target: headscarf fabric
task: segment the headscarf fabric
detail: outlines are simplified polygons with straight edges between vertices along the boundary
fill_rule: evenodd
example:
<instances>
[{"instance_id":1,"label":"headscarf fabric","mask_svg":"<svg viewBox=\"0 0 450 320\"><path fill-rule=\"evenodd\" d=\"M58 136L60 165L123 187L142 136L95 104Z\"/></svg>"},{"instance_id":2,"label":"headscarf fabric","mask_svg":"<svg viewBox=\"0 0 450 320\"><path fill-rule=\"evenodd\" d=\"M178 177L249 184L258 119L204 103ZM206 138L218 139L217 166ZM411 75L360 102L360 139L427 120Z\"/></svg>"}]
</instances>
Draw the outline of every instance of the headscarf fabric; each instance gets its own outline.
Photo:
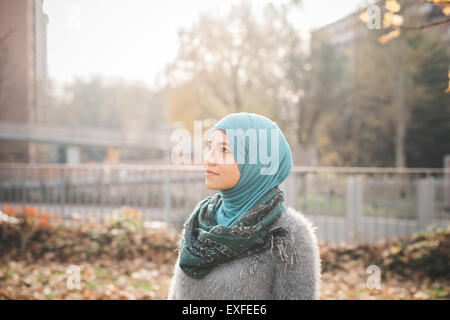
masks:
<instances>
[{"instance_id":1,"label":"headscarf fabric","mask_svg":"<svg viewBox=\"0 0 450 320\"><path fill-rule=\"evenodd\" d=\"M224 226L229 226L236 222L242 215L254 206L256 202L270 190L279 185L287 178L293 167L292 152L284 135L276 123L266 117L254 113L242 112L228 115L215 124L211 129L211 133L218 129L224 131L238 165L241 175L237 184L230 189L220 190L222 202L215 215L217 223Z\"/></svg>"}]
</instances>

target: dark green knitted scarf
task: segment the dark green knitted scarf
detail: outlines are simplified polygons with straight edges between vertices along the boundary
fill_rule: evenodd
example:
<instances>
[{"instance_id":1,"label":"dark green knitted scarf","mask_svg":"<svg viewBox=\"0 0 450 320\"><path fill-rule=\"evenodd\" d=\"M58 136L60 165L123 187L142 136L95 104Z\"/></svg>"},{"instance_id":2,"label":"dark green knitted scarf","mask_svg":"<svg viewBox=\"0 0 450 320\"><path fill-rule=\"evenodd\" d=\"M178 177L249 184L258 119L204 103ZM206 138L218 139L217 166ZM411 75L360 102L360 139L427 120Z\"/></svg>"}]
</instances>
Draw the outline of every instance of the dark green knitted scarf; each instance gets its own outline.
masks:
<instances>
[{"instance_id":1,"label":"dark green knitted scarf","mask_svg":"<svg viewBox=\"0 0 450 320\"><path fill-rule=\"evenodd\" d=\"M220 193L206 198L198 203L192 214L185 224L184 234L181 240L179 264L181 269L188 275L194 278L201 278L207 274L216 266L225 262L259 252L270 247L270 237L285 236L286 231L283 227L271 228L271 226L286 208L283 203L284 199L284 192L277 186L270 190L256 202L254 206L233 224L228 227L218 225L215 219L215 213L222 201Z\"/></svg>"}]
</instances>

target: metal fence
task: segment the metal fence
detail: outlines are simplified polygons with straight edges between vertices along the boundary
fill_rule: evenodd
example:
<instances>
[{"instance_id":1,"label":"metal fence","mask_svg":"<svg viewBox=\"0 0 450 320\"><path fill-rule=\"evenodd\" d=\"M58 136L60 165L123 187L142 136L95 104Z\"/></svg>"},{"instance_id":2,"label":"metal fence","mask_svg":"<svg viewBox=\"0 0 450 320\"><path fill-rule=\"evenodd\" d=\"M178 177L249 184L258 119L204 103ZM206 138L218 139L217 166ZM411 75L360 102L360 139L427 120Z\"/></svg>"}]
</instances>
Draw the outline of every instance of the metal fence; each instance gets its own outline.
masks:
<instances>
[{"instance_id":1,"label":"metal fence","mask_svg":"<svg viewBox=\"0 0 450 320\"><path fill-rule=\"evenodd\" d=\"M430 225L448 228L450 220L450 173L441 169L350 168L332 168L294 167L290 175L280 187L285 192L287 205L296 209L312 220L317 229L317 237L334 242L374 242L396 236L404 236L426 230ZM163 221L179 230L200 199L218 192L205 188L202 166L114 165L102 164L96 165L34 164L0 164L0 205L26 205L52 213L67 222L103 221L111 217L123 206L128 206L142 212L144 219Z\"/></svg>"}]
</instances>

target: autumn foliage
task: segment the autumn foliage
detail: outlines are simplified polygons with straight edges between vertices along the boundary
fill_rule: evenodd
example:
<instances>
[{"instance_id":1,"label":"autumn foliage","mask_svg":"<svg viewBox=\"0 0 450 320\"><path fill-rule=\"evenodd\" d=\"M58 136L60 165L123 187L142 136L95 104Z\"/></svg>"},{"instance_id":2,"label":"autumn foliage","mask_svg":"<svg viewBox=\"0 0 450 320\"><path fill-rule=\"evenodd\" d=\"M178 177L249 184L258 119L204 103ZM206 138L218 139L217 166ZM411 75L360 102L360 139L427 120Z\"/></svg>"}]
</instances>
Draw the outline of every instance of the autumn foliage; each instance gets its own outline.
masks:
<instances>
[{"instance_id":1,"label":"autumn foliage","mask_svg":"<svg viewBox=\"0 0 450 320\"><path fill-rule=\"evenodd\" d=\"M141 223L141 213L129 207L123 207L119 214L104 223L65 224L52 214L27 206L15 207L4 205L0 226L0 299L166 299L181 235L161 225ZM450 250L450 229L431 229L426 233L418 233L411 237L397 238L378 244L340 245L319 241L322 273L321 299L450 299L450 267L448 257ZM72 263L80 266L82 289L72 291L66 287L67 269ZM373 264L381 270L381 289L367 289L367 268ZM136 229L137 225L146 225L142 230Z\"/></svg>"},{"instance_id":2,"label":"autumn foliage","mask_svg":"<svg viewBox=\"0 0 450 320\"><path fill-rule=\"evenodd\" d=\"M24 259L31 261L42 259L53 261L68 262L92 261L96 259L104 258L116 260L142 258L158 263L166 263L175 259L178 242L178 234L162 225L147 223L142 226L142 213L129 207L123 207L118 215L114 215L101 224L92 220L84 224L72 222L64 224L60 217L27 206L13 207L5 205L2 210L8 217L16 219L8 222L1 220L0 225L0 237L2 244L0 248L0 259Z\"/></svg>"}]
</instances>

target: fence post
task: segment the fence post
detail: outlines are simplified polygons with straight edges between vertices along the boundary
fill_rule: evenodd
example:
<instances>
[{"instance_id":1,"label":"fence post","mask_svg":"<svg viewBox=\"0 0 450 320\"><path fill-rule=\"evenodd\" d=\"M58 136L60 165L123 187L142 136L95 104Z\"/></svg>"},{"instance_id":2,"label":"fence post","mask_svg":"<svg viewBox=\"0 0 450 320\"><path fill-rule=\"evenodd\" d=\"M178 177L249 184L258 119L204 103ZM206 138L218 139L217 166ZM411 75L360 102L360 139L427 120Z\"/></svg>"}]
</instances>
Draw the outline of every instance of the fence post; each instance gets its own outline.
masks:
<instances>
[{"instance_id":1,"label":"fence post","mask_svg":"<svg viewBox=\"0 0 450 320\"><path fill-rule=\"evenodd\" d=\"M167 168L164 172L164 212L166 219L167 224L170 225L171 223L171 173L169 168Z\"/></svg>"},{"instance_id":2,"label":"fence post","mask_svg":"<svg viewBox=\"0 0 450 320\"><path fill-rule=\"evenodd\" d=\"M103 165L100 170L100 185L99 192L100 212L101 216L100 219L102 226L104 223L104 209L105 204L104 193L104 174L105 168Z\"/></svg>"},{"instance_id":3,"label":"fence post","mask_svg":"<svg viewBox=\"0 0 450 320\"><path fill-rule=\"evenodd\" d=\"M358 242L361 240L362 226L361 222L362 216L362 178L359 176L355 177L349 176L346 182L347 187L346 190L346 217L347 233L346 237L349 242Z\"/></svg>"},{"instance_id":4,"label":"fence post","mask_svg":"<svg viewBox=\"0 0 450 320\"><path fill-rule=\"evenodd\" d=\"M286 180L286 191L287 205L290 207L295 208L296 203L295 184L295 180L297 177L293 172Z\"/></svg>"},{"instance_id":5,"label":"fence post","mask_svg":"<svg viewBox=\"0 0 450 320\"><path fill-rule=\"evenodd\" d=\"M432 177L428 177L426 178L417 180L417 187L418 219L418 223L419 231L426 231L427 227L432 223L434 219L435 195L435 186L434 181Z\"/></svg>"}]
</instances>

